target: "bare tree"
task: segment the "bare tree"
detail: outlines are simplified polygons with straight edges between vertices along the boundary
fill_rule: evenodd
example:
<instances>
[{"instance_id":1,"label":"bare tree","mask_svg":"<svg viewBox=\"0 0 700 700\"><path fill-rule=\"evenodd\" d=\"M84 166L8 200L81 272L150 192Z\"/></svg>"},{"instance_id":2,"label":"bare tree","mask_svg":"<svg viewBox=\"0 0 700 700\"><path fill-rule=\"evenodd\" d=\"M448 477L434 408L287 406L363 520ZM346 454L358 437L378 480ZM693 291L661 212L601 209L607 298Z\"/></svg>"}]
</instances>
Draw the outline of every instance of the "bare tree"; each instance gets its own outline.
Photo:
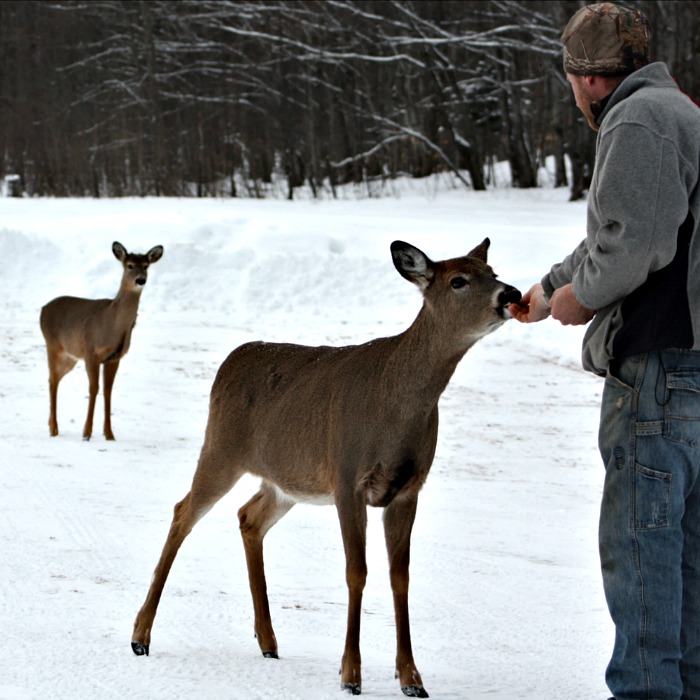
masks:
<instances>
[{"instance_id":1,"label":"bare tree","mask_svg":"<svg viewBox=\"0 0 700 700\"><path fill-rule=\"evenodd\" d=\"M572 185L572 199L584 194L593 164L594 141L580 121L561 68L559 33L582 0L294 0L64 0L49 2L0 2L0 174L17 174L29 194L108 196L134 195L265 196L282 178L288 198L305 183L317 197L344 183L360 183L372 194L376 184L399 175L422 177L446 170L470 188L485 189L492 161L509 161L513 186L535 188L544 158L554 156L557 186ZM667 62L684 90L699 98L700 6L692 1L631 2L647 12L656 26L657 56Z\"/></svg>"}]
</instances>

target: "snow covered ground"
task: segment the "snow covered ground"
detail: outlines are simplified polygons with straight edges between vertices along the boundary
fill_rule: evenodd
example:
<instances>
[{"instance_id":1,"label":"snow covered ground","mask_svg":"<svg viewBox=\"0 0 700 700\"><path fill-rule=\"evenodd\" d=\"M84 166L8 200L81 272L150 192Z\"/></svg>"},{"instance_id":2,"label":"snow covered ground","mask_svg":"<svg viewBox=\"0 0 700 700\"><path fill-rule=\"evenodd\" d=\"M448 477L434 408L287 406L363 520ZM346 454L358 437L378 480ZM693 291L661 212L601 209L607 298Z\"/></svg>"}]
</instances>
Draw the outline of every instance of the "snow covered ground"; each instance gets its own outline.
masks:
<instances>
[{"instance_id":1,"label":"snow covered ground","mask_svg":"<svg viewBox=\"0 0 700 700\"><path fill-rule=\"evenodd\" d=\"M331 699L340 697L338 672L345 631L346 594L342 545L334 507L296 506L265 539L272 616L280 646L280 661L262 658L252 632L252 609L236 512L258 486L246 478L199 523L178 555L160 604L149 658L133 656L129 645L133 620L144 598L171 519L173 504L187 493L203 436L210 386L218 366L234 346L254 338L316 344L351 344L402 331L420 310L420 295L393 269L388 244L398 238L418 246L435 260L464 254L488 235L491 239L490 262L503 280L525 290L579 241L584 230L585 204L568 202L565 190L471 192L414 182L393 198L326 201L169 200L165 199L81 200L0 199L0 520L0 699ZM605 700L604 670L612 639L598 571L596 528L603 473L596 447L597 410L603 383L579 369L580 329L563 328L551 320L530 328L511 321L466 354L441 402L441 432L434 466L421 496L413 539L410 593L414 654L431 698L469 700ZM46 358L38 321L40 307L56 295L114 296L122 270L110 251L114 239L139 253L162 243L165 257L150 270L130 351L120 366L113 397L114 443L101 437L102 407L98 400L93 441L80 439L87 406L87 380L82 363L62 381L59 393L59 438L49 438ZM394 624L379 510L371 510L368 533L369 576L363 606L363 695L370 698L402 698L394 673Z\"/></svg>"}]
</instances>

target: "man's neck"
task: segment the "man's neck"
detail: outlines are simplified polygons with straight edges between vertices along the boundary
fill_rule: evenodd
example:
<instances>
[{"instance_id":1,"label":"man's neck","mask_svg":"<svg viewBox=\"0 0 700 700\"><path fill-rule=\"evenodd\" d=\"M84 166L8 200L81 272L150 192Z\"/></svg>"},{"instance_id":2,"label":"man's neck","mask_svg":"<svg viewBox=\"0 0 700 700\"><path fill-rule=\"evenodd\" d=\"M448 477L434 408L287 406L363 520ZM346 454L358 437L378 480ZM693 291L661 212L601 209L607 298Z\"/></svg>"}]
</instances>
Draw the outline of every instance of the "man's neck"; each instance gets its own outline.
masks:
<instances>
[{"instance_id":1,"label":"man's neck","mask_svg":"<svg viewBox=\"0 0 700 700\"><path fill-rule=\"evenodd\" d=\"M597 101L591 102L590 107L591 112L595 120L596 124L600 127L600 119L610 99L614 93L616 88L608 94L608 95Z\"/></svg>"}]
</instances>

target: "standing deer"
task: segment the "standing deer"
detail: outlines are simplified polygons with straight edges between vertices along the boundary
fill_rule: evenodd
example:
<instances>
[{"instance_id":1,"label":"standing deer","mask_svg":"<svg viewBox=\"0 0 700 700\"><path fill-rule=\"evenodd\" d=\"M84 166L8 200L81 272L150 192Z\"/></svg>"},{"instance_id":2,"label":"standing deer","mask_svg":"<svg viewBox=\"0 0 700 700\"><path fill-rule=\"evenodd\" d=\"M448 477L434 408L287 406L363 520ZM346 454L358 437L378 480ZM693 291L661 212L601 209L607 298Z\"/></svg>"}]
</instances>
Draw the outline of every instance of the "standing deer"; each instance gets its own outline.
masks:
<instances>
[{"instance_id":1,"label":"standing deer","mask_svg":"<svg viewBox=\"0 0 700 700\"><path fill-rule=\"evenodd\" d=\"M175 506L173 520L147 596L135 620L131 649L138 655L148 655L153 622L166 579L181 544L197 522L248 472L262 478L260 489L238 512L253 602L255 634L264 657L278 658L278 648L270 617L263 560L263 539L270 528L298 502L336 504L346 556L346 578L349 594L346 640L341 667L341 688L358 695L361 691L360 624L361 603L367 572L365 556L367 505L382 507L394 603L397 641L396 674L406 696L428 697L413 659L409 622L408 597L410 540L419 493L433 461L438 431L438 401L461 358L471 346L510 317L505 307L521 298L518 290L497 280L487 261L488 238L465 257L435 263L408 243L396 241L390 246L394 264L401 275L418 286L425 297L422 309L410 327L401 334L353 346L321 347L255 342L240 346L222 363L212 387L206 433L190 492Z\"/></svg>"},{"instance_id":2,"label":"standing deer","mask_svg":"<svg viewBox=\"0 0 700 700\"><path fill-rule=\"evenodd\" d=\"M128 352L142 290L147 280L147 268L162 257L163 246L155 246L146 255L130 253L117 241L111 246L114 254L124 268L120 288L115 298L94 300L65 296L56 298L41 309L40 326L46 342L49 369L50 409L49 427L51 436L58 436L57 409L57 392L59 382L75 365L79 359L84 359L89 380L89 402L87 418L83 431L83 440L89 440L92 435L94 409L99 386L99 366L103 363L104 399L105 406L104 433L106 440L115 440L111 425L111 392L121 358Z\"/></svg>"}]
</instances>

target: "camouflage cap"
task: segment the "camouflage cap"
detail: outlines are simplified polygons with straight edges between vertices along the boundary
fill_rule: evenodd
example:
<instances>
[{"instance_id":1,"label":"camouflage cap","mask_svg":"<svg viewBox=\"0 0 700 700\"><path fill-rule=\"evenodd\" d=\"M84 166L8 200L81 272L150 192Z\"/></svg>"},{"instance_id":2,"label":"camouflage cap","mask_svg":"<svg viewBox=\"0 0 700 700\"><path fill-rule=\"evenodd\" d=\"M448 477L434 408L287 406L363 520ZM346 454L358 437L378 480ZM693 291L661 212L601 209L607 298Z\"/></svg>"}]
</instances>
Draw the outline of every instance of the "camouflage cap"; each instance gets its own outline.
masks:
<instances>
[{"instance_id":1,"label":"camouflage cap","mask_svg":"<svg viewBox=\"0 0 700 700\"><path fill-rule=\"evenodd\" d=\"M564 46L564 68L567 73L579 75L623 75L631 73L649 63L649 45L652 34L652 28L646 16L639 10L626 8L610 2L603 2L585 6L578 10L572 17L566 26L560 40Z\"/></svg>"}]
</instances>

